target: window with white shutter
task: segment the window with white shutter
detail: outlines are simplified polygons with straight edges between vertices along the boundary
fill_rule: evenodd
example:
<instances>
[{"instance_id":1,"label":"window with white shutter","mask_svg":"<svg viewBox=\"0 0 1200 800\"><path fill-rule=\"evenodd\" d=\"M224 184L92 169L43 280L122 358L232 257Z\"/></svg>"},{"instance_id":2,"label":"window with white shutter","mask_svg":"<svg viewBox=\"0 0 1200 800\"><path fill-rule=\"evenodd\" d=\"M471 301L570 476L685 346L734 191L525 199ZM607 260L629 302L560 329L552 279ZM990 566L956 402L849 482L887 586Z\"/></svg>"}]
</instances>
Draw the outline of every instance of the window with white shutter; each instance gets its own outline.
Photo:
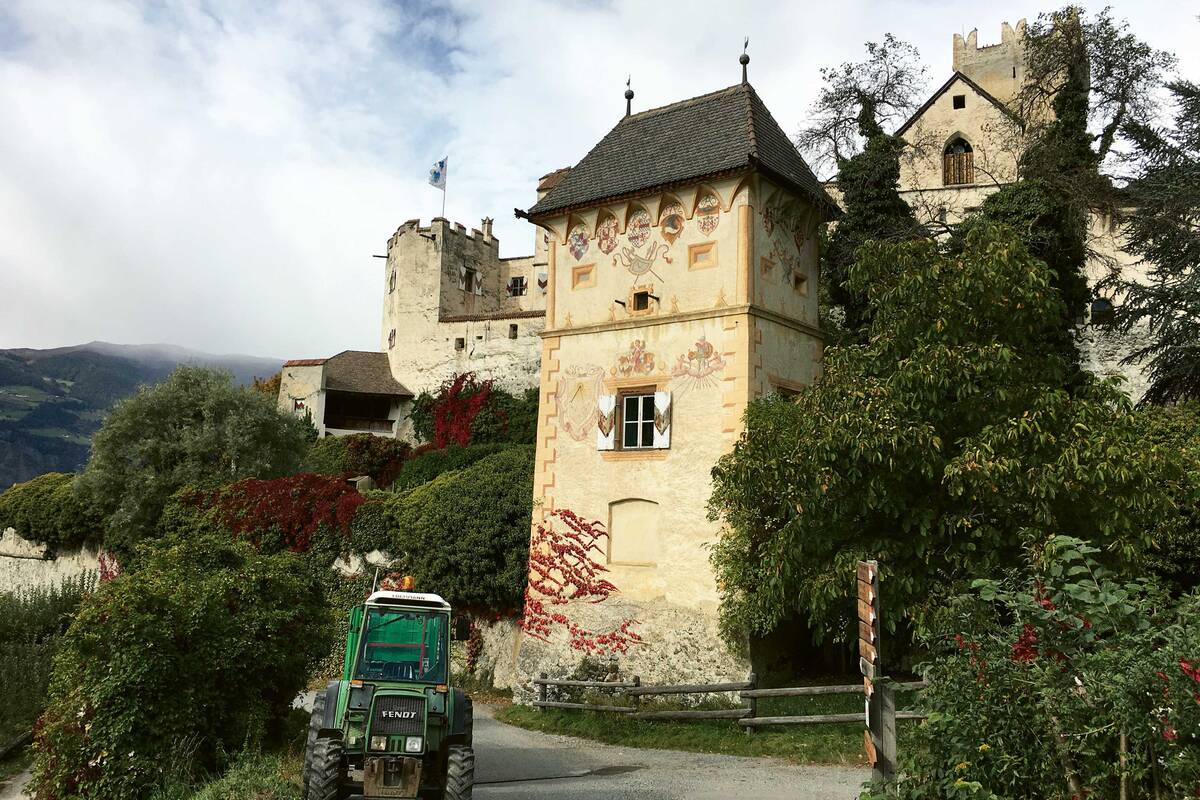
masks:
<instances>
[{"instance_id":1,"label":"window with white shutter","mask_svg":"<svg viewBox=\"0 0 1200 800\"><path fill-rule=\"evenodd\" d=\"M616 441L616 407L617 397L613 395L600 395L597 399L597 429L596 438L598 450L614 450Z\"/></svg>"},{"instance_id":2,"label":"window with white shutter","mask_svg":"<svg viewBox=\"0 0 1200 800\"><path fill-rule=\"evenodd\" d=\"M670 392L661 391L654 394L654 420L653 447L657 449L668 449L670 445L671 422L672 416L672 400Z\"/></svg>"}]
</instances>

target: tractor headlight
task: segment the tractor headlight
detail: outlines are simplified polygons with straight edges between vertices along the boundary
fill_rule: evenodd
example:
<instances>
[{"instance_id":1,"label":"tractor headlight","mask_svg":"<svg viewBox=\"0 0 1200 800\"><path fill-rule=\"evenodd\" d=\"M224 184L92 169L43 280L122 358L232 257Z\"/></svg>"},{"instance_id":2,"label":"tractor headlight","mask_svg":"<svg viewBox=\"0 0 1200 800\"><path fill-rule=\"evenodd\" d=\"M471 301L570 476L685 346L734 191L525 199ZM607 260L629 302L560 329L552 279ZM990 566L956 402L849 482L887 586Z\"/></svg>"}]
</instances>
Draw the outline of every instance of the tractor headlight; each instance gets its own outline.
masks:
<instances>
[{"instance_id":1,"label":"tractor headlight","mask_svg":"<svg viewBox=\"0 0 1200 800\"><path fill-rule=\"evenodd\" d=\"M423 749L423 741L422 737L407 737L405 743L405 753L420 753Z\"/></svg>"},{"instance_id":2,"label":"tractor headlight","mask_svg":"<svg viewBox=\"0 0 1200 800\"><path fill-rule=\"evenodd\" d=\"M370 736L370 749L373 751L385 751L387 748L388 740L387 736Z\"/></svg>"}]
</instances>

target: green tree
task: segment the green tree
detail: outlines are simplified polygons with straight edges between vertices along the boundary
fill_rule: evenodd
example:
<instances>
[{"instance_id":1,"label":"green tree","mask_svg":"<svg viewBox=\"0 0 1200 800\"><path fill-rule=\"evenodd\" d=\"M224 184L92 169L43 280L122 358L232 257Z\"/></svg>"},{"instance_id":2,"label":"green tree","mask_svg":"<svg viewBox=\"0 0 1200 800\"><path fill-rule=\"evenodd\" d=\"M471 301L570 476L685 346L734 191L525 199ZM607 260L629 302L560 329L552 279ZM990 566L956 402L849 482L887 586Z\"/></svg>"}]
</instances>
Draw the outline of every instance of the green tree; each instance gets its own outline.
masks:
<instances>
[{"instance_id":1,"label":"green tree","mask_svg":"<svg viewBox=\"0 0 1200 800\"><path fill-rule=\"evenodd\" d=\"M74 487L76 475L52 472L41 475L26 482L14 485L0 494L0 531L12 526L23 538L45 544L52 548L65 548L76 547L87 541L98 541L102 538L103 521L92 504L81 497Z\"/></svg>"},{"instance_id":2,"label":"green tree","mask_svg":"<svg viewBox=\"0 0 1200 800\"><path fill-rule=\"evenodd\" d=\"M1143 445L1128 401L1114 385L1083 378L1070 394L1063 387L1070 364L1041 345L1047 318L1060 316L1063 306L1046 265L1032 257L1012 231L980 225L970 233L960 254L942 254L929 242L865 245L851 272L852 287L867 292L871 316L868 345L827 349L822 378L792 400L774 398L750 404L744 436L715 469L711 511L726 527L711 556L722 593L721 628L732 643L768 633L798 609L823 642L849 637L853 602L853 563L860 558L879 558L888 581L884 623L916 622L957 579L1021 563L1025 548L1055 533L1094 534L1115 562L1138 557L1147 543L1142 521L1169 510L1154 449Z\"/></svg>"},{"instance_id":3,"label":"green tree","mask_svg":"<svg viewBox=\"0 0 1200 800\"><path fill-rule=\"evenodd\" d=\"M128 555L134 544L152 534L165 503L181 487L212 488L246 477L271 478L296 472L307 445L305 421L277 411L272 400L252 389L235 387L228 372L187 366L178 368L164 383L143 389L117 405L93 439L91 457L77 487L105 519L105 542L110 548Z\"/></svg>"},{"instance_id":4,"label":"green tree","mask_svg":"<svg viewBox=\"0 0 1200 800\"><path fill-rule=\"evenodd\" d=\"M859 247L867 241L905 241L925 235L908 204L898 195L900 153L904 147L903 140L884 132L883 123L900 121L915 108L925 74L916 49L888 34L882 44L867 43L868 60L821 70L824 85L810 113L812 121L798 136L797 144L818 164L832 162L837 166L837 184L845 211L822 250L822 294L832 305L842 308L845 326L853 332L866 324L867 303L863 292L849 289L849 274Z\"/></svg>"},{"instance_id":5,"label":"green tree","mask_svg":"<svg viewBox=\"0 0 1200 800\"><path fill-rule=\"evenodd\" d=\"M82 604L56 655L48 707L37 728L33 787L39 797L113 799L149 796L154 787L170 777L170 767L201 773L223 766L225 755L256 746L275 733L316 662L329 650L330 618L318 577L291 554L261 555L248 543L231 541L223 530L142 548L140 567L105 584Z\"/></svg>"},{"instance_id":6,"label":"green tree","mask_svg":"<svg viewBox=\"0 0 1200 800\"><path fill-rule=\"evenodd\" d=\"M1130 355L1128 362L1147 362L1150 383L1145 400L1156 403L1171 403L1187 398L1200 399L1200 224L1200 92L1200 85L1179 80L1168 87L1177 104L1173 129L1163 129L1138 122L1124 127L1133 148L1134 175L1126 190L1131 210L1124 219L1128 251L1140 257L1147 273L1144 279L1133 280L1128 276L1115 276L1106 283L1121 296L1113 321L1121 331L1146 330L1145 343Z\"/></svg>"}]
</instances>

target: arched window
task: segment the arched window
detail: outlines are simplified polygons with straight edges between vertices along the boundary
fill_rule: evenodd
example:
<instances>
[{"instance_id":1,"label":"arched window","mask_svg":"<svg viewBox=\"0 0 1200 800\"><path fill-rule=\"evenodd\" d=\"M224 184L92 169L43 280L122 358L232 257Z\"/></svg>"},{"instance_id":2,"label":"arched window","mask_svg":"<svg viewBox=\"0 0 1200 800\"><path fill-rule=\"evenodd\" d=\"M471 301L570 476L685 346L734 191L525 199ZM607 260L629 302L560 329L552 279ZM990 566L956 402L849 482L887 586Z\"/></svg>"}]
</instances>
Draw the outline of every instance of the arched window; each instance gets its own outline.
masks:
<instances>
[{"instance_id":1,"label":"arched window","mask_svg":"<svg viewBox=\"0 0 1200 800\"><path fill-rule=\"evenodd\" d=\"M944 153L944 186L974 184L973 165L973 153L971 145L964 138L958 137L947 144Z\"/></svg>"},{"instance_id":2,"label":"arched window","mask_svg":"<svg viewBox=\"0 0 1200 800\"><path fill-rule=\"evenodd\" d=\"M1091 322L1095 325L1107 325L1113 322L1115 311L1115 307L1111 300L1104 298L1096 298L1091 305Z\"/></svg>"}]
</instances>

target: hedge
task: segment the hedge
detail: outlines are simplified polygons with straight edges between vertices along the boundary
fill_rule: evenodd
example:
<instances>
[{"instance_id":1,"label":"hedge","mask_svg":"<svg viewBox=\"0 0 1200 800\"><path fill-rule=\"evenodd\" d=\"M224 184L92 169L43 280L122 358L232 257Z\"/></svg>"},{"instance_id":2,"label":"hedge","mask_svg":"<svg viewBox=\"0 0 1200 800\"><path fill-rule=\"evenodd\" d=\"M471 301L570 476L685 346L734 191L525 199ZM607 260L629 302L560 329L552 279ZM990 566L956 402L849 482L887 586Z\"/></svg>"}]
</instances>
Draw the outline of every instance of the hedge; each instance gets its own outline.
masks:
<instances>
[{"instance_id":1,"label":"hedge","mask_svg":"<svg viewBox=\"0 0 1200 800\"><path fill-rule=\"evenodd\" d=\"M329 613L317 577L291 554L260 555L249 543L230 541L221 531L142 548L141 568L116 577L83 602L55 660L48 709L38 724L32 789L43 800L145 797L167 777L163 769L186 762L196 774L227 766L227 755L253 748L279 730L280 723L318 660L328 651L330 636Z\"/></svg>"},{"instance_id":2,"label":"hedge","mask_svg":"<svg viewBox=\"0 0 1200 800\"><path fill-rule=\"evenodd\" d=\"M534 447L518 446L504 449L462 469L448 473L384 502L390 554L400 559L404 570L413 576L419 589L439 593L457 610L494 615L514 612L520 608L526 581L531 518Z\"/></svg>"},{"instance_id":3,"label":"hedge","mask_svg":"<svg viewBox=\"0 0 1200 800\"><path fill-rule=\"evenodd\" d=\"M305 457L304 470L320 474L343 477L369 475L382 489L390 486L411 452L411 445L405 441L364 433L347 436L327 436L312 443Z\"/></svg>"},{"instance_id":4,"label":"hedge","mask_svg":"<svg viewBox=\"0 0 1200 800\"><path fill-rule=\"evenodd\" d=\"M430 481L446 472L458 470L513 447L513 445L504 443L487 443L462 447L454 445L441 449L432 449L417 455L407 462L391 487L394 492L403 492Z\"/></svg>"},{"instance_id":5,"label":"hedge","mask_svg":"<svg viewBox=\"0 0 1200 800\"><path fill-rule=\"evenodd\" d=\"M87 541L96 541L102 537L103 521L99 512L76 492L74 487L75 475L64 473L47 473L26 482L14 485L0 495L0 531L12 526L23 538L42 543L54 549L76 547Z\"/></svg>"}]
</instances>

